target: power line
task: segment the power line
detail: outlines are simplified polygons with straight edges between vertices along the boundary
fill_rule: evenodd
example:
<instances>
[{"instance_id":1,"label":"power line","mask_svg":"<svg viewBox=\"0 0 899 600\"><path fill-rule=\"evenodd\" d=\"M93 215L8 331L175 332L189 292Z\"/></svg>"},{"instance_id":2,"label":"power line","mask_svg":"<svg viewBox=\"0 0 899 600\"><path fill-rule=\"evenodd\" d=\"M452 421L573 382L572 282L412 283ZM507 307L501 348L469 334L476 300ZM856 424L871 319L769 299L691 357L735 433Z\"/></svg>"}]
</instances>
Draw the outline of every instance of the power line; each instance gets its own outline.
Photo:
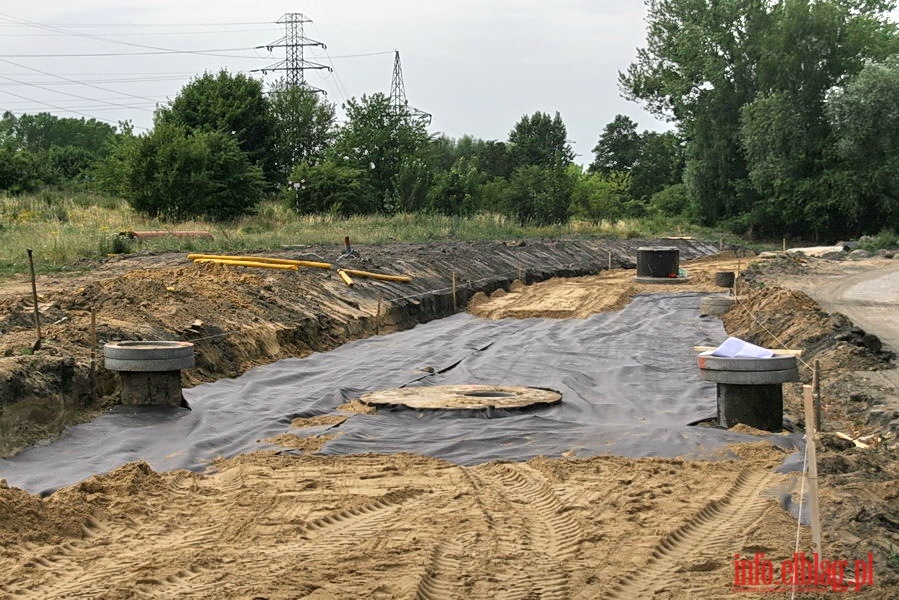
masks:
<instances>
[{"instance_id":1,"label":"power line","mask_svg":"<svg viewBox=\"0 0 899 600\"><path fill-rule=\"evenodd\" d=\"M78 115L105 122L114 125L118 125L118 122L111 121L106 119L99 118L92 115L75 110L62 107L56 105L31 98L18 94L4 90L0 90L1 93L16 97L27 101L57 110ZM147 128L135 126L137 128L147 130Z\"/></svg>"},{"instance_id":2,"label":"power line","mask_svg":"<svg viewBox=\"0 0 899 600\"><path fill-rule=\"evenodd\" d=\"M78 82L61 75L57 75L1 58L0 61L20 68L40 73L47 76L82 85L103 91L133 98L140 100L155 102L155 101L149 98L121 92L98 86L93 84Z\"/></svg>"},{"instance_id":3,"label":"power line","mask_svg":"<svg viewBox=\"0 0 899 600\"><path fill-rule=\"evenodd\" d=\"M272 31L271 27L267 28L244 29L230 30L204 31L187 31L169 32L165 31L153 32L128 32L116 33L117 37L128 36L164 36L187 35L218 35L223 33L268 32ZM62 37L68 35L67 33L5 33L3 37Z\"/></svg>"},{"instance_id":4,"label":"power line","mask_svg":"<svg viewBox=\"0 0 899 600\"><path fill-rule=\"evenodd\" d=\"M0 13L0 17L35 28L64 34L69 36L138 48L143 48L164 54L205 54L219 52L224 52L246 50L250 50L250 48L216 49L205 51L195 51L197 50L186 51L112 39L106 37L70 31L61 27L50 26ZM67 57L86 56L103 56L108 54L76 54L62 55ZM4 55L8 57L26 57L26 55ZM144 54L142 53L132 53L135 54ZM44 56L54 56L52 55L43 55ZM37 57L42 55L33 55Z\"/></svg>"},{"instance_id":5,"label":"power line","mask_svg":"<svg viewBox=\"0 0 899 600\"><path fill-rule=\"evenodd\" d=\"M139 24L112 23L98 24L73 23L71 24L49 23L45 25L49 27L74 28L139 28L162 27L207 27L230 26L261 25L271 25L270 21L263 21L259 22L233 22L211 23L165 23L149 24L145 23ZM0 16L9 19L14 19L14 22L6 23L0 23L0 27L5 26L33 26L24 20L17 20L16 18L0 14Z\"/></svg>"},{"instance_id":6,"label":"power line","mask_svg":"<svg viewBox=\"0 0 899 600\"><path fill-rule=\"evenodd\" d=\"M178 55L189 54L207 56L244 59L261 60L269 60L268 57L221 54L222 52L243 51L249 51L258 49L254 47L246 47L244 48L206 49L202 50L164 50L140 52L61 53L27 54L2 54L0 57L7 58L64 58L97 57L138 56L163 55Z\"/></svg>"},{"instance_id":7,"label":"power line","mask_svg":"<svg viewBox=\"0 0 899 600\"><path fill-rule=\"evenodd\" d=\"M27 84L18 80L8 77L3 77L8 80L18 84L45 90L50 91L54 93L72 97L82 100L86 100L94 102L100 102L103 104L129 109L134 107L124 105L113 102L107 102L95 98L91 98L77 94L60 90L54 90L42 85L34 84ZM148 110L152 113L152 109L140 109L143 110Z\"/></svg>"},{"instance_id":8,"label":"power line","mask_svg":"<svg viewBox=\"0 0 899 600\"><path fill-rule=\"evenodd\" d=\"M29 81L18 84L0 83L0 86L7 86L7 87L19 85L29 86L46 85L54 85L58 86L106 83L137 83L167 81L179 81L188 79L196 74L191 74L187 76L169 76L147 77L104 79L62 81ZM0 74L0 78L10 79L8 74Z\"/></svg>"}]
</instances>

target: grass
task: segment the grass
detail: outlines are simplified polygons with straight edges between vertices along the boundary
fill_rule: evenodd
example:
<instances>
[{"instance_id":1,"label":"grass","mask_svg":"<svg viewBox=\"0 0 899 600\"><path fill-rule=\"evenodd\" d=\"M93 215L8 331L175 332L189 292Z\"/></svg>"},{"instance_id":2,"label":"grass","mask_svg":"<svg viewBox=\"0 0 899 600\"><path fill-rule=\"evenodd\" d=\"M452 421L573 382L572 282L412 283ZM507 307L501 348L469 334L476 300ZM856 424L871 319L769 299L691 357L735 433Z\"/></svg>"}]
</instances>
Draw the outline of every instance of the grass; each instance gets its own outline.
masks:
<instances>
[{"instance_id":1,"label":"grass","mask_svg":"<svg viewBox=\"0 0 899 600\"><path fill-rule=\"evenodd\" d=\"M299 215L274 200L260 205L257 215L228 223L216 223L197 220L174 224L146 217L133 211L124 200L90 193L47 190L31 196L0 196L0 276L28 272L27 248L32 248L36 270L41 273L79 270L89 268L83 259L100 259L109 254L142 251L172 251L220 253L279 250L288 245L319 244L342 244L344 236L349 236L354 245L396 242L426 242L446 240L502 240L506 239L582 237L627 238L692 235L715 239L719 237L716 233L660 217L592 224L581 222L552 226L520 226L503 215L482 214L467 218L419 214L378 215L343 218L330 215ZM158 238L140 242L119 237L120 232L142 230L202 230L213 234L214 240Z\"/></svg>"}]
</instances>

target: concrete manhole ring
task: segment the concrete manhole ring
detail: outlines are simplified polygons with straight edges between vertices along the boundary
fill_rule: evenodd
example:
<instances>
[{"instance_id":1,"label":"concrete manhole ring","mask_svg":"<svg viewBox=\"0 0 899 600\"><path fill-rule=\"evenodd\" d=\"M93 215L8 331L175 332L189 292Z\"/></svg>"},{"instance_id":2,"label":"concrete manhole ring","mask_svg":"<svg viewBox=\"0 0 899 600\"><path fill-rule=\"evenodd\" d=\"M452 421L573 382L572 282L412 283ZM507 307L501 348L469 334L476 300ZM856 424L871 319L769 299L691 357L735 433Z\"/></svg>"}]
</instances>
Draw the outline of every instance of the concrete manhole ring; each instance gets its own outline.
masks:
<instances>
[{"instance_id":1,"label":"concrete manhole ring","mask_svg":"<svg viewBox=\"0 0 899 600\"><path fill-rule=\"evenodd\" d=\"M158 341L129 340L109 342L103 346L104 356L108 358L121 359L151 359L155 360L172 359L193 356L194 348L192 343L181 341Z\"/></svg>"},{"instance_id":2,"label":"concrete manhole ring","mask_svg":"<svg viewBox=\"0 0 899 600\"><path fill-rule=\"evenodd\" d=\"M136 372L165 372L193 368L195 364L193 343L180 341L118 341L105 344L103 350L105 368L113 371Z\"/></svg>"},{"instance_id":3,"label":"concrete manhole ring","mask_svg":"<svg viewBox=\"0 0 899 600\"><path fill-rule=\"evenodd\" d=\"M745 358L719 357L711 355L700 355L697 359L699 369L718 371L769 371L793 369L797 369L797 359L795 355L776 354L769 358Z\"/></svg>"},{"instance_id":4,"label":"concrete manhole ring","mask_svg":"<svg viewBox=\"0 0 899 600\"><path fill-rule=\"evenodd\" d=\"M392 389L366 393L359 398L363 403L374 406L403 406L415 409L471 410L504 409L515 409L553 405L561 401L561 394L556 391L542 388L487 385L451 385Z\"/></svg>"}]
</instances>

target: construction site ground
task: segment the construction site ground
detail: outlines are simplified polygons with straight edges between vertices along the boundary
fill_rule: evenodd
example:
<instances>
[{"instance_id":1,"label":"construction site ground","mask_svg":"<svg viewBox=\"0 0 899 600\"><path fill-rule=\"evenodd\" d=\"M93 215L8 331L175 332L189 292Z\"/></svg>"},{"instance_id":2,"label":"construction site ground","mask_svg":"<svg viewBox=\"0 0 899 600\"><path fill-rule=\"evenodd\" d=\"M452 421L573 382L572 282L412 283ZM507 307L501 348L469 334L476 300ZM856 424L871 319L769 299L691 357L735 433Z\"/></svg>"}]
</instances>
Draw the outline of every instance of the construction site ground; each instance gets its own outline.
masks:
<instances>
[{"instance_id":1,"label":"construction site ground","mask_svg":"<svg viewBox=\"0 0 899 600\"><path fill-rule=\"evenodd\" d=\"M371 408L352 402L333 414L298 420L276 442L284 448L216 460L203 472L159 472L139 461L41 497L0 483L0 598L261 598L272 599L687 598L770 597L734 588L734 557L761 554L779 568L797 549L811 552L811 533L783 508L785 496L799 501L798 474L778 472L786 451L764 439L731 448L731 457L721 460L561 456L463 466L412 454L316 455L340 430L339 423ZM235 376L256 364L333 348L346 341L405 328L452 313L452 272L457 272L456 301L483 318L584 318L596 312L618 310L636 293L727 292L713 283L717 271L739 270L736 305L723 319L727 333L764 346L802 349L805 363L820 364L824 425L817 444L824 557L850 562L873 556L873 585L847 585L860 598L895 598L899 589L899 467L896 460L897 390L889 385L893 350L840 314L824 312L811 296L781 284L860 270L855 262L779 257L760 262L731 252L710 257L712 246L679 242L690 282L663 286L636 286L632 266L637 241L383 247L362 250L356 264L371 270L416 275L419 286L357 283L352 289L329 273L289 274L185 263L184 255L138 256L97 265L91 273L39 280L45 340L35 352L27 280L10 281L0 288L0 380L6 455L92 415L114 400L117 380L98 366L90 376L90 309L95 309L99 339L188 339L198 344L198 369L186 376L185 385ZM801 383L785 385L785 416L802 429ZM864 268L872 274L895 267L889 259L872 259ZM833 591L801 591L799 598L828 598ZM812 371L803 365L802 378L808 384Z\"/></svg>"}]
</instances>

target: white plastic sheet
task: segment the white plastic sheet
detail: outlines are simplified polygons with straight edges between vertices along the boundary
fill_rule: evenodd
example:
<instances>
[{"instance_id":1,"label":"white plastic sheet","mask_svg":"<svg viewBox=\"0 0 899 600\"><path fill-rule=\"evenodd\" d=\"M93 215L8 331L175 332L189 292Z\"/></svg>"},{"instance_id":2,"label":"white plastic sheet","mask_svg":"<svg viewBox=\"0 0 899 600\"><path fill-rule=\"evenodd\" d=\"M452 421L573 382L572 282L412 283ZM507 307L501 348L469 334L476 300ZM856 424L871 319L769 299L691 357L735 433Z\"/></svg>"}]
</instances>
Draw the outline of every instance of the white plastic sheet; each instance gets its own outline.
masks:
<instances>
[{"instance_id":1,"label":"white plastic sheet","mask_svg":"<svg viewBox=\"0 0 899 600\"><path fill-rule=\"evenodd\" d=\"M734 337L730 337L713 350L704 352L701 354L712 356L734 358L769 358L774 356L775 352Z\"/></svg>"}]
</instances>

